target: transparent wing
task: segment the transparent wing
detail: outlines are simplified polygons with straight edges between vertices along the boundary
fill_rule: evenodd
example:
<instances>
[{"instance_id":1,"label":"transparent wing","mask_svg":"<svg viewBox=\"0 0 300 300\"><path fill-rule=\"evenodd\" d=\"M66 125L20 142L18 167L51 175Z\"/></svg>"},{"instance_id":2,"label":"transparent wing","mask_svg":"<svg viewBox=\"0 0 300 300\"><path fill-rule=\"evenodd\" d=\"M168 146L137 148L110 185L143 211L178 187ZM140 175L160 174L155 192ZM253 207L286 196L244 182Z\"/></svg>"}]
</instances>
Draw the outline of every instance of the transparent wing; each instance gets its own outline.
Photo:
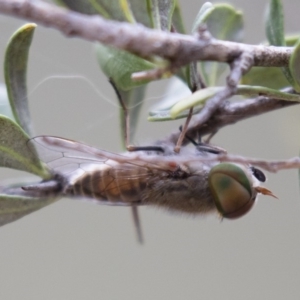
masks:
<instances>
[{"instance_id":1,"label":"transparent wing","mask_svg":"<svg viewBox=\"0 0 300 300\"><path fill-rule=\"evenodd\" d=\"M134 167L145 168L145 175L147 174L147 170L155 168L155 169L166 170L170 169L170 164L162 158L156 159L158 157L135 152L127 155L118 154L92 147L76 141L58 137L50 136L38 136L29 140L28 143L29 147L35 146L41 160L46 163L49 168L55 172L57 172L65 174L70 173L80 168L84 170L87 166L106 163L105 164L111 165L114 164L114 168L120 168L120 170L131 169ZM115 164L116 161L119 164Z\"/></svg>"}]
</instances>

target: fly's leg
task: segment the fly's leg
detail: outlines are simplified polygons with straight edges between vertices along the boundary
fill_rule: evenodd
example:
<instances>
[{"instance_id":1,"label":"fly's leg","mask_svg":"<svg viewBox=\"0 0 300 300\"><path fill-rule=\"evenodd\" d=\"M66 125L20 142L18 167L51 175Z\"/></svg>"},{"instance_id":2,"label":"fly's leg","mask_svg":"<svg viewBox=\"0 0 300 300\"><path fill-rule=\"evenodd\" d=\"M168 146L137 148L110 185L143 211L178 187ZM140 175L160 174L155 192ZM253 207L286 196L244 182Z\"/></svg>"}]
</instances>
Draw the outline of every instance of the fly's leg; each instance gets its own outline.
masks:
<instances>
[{"instance_id":1,"label":"fly's leg","mask_svg":"<svg viewBox=\"0 0 300 300\"><path fill-rule=\"evenodd\" d=\"M188 127L190 121L192 116L193 110L193 106L189 111L189 113L187 117L185 122L178 139L175 147L174 148L174 152L179 153L181 148L182 144L183 141L186 136L186 134Z\"/></svg>"},{"instance_id":2,"label":"fly's leg","mask_svg":"<svg viewBox=\"0 0 300 300\"><path fill-rule=\"evenodd\" d=\"M199 151L206 152L218 155L218 154L222 154L227 153L226 150L220 147L215 146L211 145L206 142L202 142L201 138L202 137L198 136L198 141L197 143L194 139L187 135L185 135L185 138L191 142ZM182 133L183 131L182 127L181 126L179 129ZM211 138L210 135L209 138Z\"/></svg>"},{"instance_id":3,"label":"fly's leg","mask_svg":"<svg viewBox=\"0 0 300 300\"><path fill-rule=\"evenodd\" d=\"M205 140L205 144L206 142L208 144L210 141L218 131L219 130L216 130L214 131L210 134L209 135Z\"/></svg>"},{"instance_id":4,"label":"fly's leg","mask_svg":"<svg viewBox=\"0 0 300 300\"><path fill-rule=\"evenodd\" d=\"M143 236L140 220L138 209L138 207L137 205L133 205L132 207L131 205L131 211L135 228L135 230L138 242L141 244L143 244L144 241Z\"/></svg>"},{"instance_id":5,"label":"fly's leg","mask_svg":"<svg viewBox=\"0 0 300 300\"><path fill-rule=\"evenodd\" d=\"M193 93L197 91L198 90L206 88L206 85L201 75L198 71L196 62L192 62L191 65L190 75L192 90ZM189 111L189 113L185 121L185 123L181 131L181 133L174 148L174 152L179 153L184 139L185 138L189 123L191 119L193 112L193 106Z\"/></svg>"},{"instance_id":6,"label":"fly's leg","mask_svg":"<svg viewBox=\"0 0 300 300\"><path fill-rule=\"evenodd\" d=\"M126 149L129 151L151 151L160 152L164 153L165 151L163 147L157 146L130 146Z\"/></svg>"},{"instance_id":7,"label":"fly's leg","mask_svg":"<svg viewBox=\"0 0 300 300\"><path fill-rule=\"evenodd\" d=\"M117 87L112 79L108 79L113 88L117 96L117 98L123 111L124 123L123 125L125 129L124 132L124 136L125 146L128 152L129 151L138 151L140 147L135 147L130 145L130 128L129 111L122 96ZM138 210L138 206L136 204L132 204L131 209L132 216L136 233L137 239L140 244L143 244L143 237L140 219Z\"/></svg>"}]
</instances>

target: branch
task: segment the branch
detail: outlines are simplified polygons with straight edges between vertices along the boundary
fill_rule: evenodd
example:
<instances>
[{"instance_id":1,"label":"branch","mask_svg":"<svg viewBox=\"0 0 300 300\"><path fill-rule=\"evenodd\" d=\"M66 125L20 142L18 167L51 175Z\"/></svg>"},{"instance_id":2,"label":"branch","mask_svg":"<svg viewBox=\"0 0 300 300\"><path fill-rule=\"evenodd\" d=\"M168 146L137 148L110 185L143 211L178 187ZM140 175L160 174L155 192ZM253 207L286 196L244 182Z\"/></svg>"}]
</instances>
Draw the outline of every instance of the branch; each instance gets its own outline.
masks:
<instances>
[{"instance_id":1,"label":"branch","mask_svg":"<svg viewBox=\"0 0 300 300\"><path fill-rule=\"evenodd\" d=\"M271 47L260 45L251 45L213 39L208 39L186 35L161 31L147 28L139 24L132 24L107 20L97 15L89 16L61 8L44 2L39 0L0 0L0 13L26 19L44 26L55 28L70 37L80 37L89 41L98 41L105 44L137 54L143 57L150 57L155 55L169 60L178 67L189 63L196 60L226 62L230 63L244 52L251 53L254 66L269 66L280 67L287 66L293 48L289 47Z\"/></svg>"},{"instance_id":2,"label":"branch","mask_svg":"<svg viewBox=\"0 0 300 300\"><path fill-rule=\"evenodd\" d=\"M197 120L192 123L187 130L186 134L191 137L199 136L203 136L207 134L214 133L223 127L237 123L237 122L269 112L286 107L299 104L299 102L295 102L282 100L278 100L262 96L256 97L258 98L249 99L234 103L226 102L220 107L217 110L210 119L206 122L202 124L197 123ZM163 139L163 142L170 143L175 145L178 139L180 134L179 130L178 130ZM290 88L288 88L283 91L292 93L294 91ZM183 146L184 145L190 142L186 138L183 142ZM197 118L197 115L194 117Z\"/></svg>"},{"instance_id":3,"label":"branch","mask_svg":"<svg viewBox=\"0 0 300 300\"><path fill-rule=\"evenodd\" d=\"M209 161L230 162L240 163L243 164L255 166L259 167L267 171L275 173L278 171L288 169L300 169L300 157L296 157L285 160L280 160L268 161L260 159L249 158L236 155L232 155L222 154L224 155L219 155L210 159L210 158L205 159L205 158L202 160Z\"/></svg>"},{"instance_id":4,"label":"branch","mask_svg":"<svg viewBox=\"0 0 300 300\"><path fill-rule=\"evenodd\" d=\"M237 163L245 165L256 166L270 172L276 173L277 171L289 169L300 169L300 157L295 157L284 160L276 160L270 161L262 159L251 158L237 155L233 155L225 153L222 153L217 155L201 155L193 157L185 156L166 156L146 157L144 155L140 156L137 154L135 158L137 164L143 164L147 163L156 164L164 169L173 171L177 169L181 165L183 166L192 162L230 162Z\"/></svg>"},{"instance_id":5,"label":"branch","mask_svg":"<svg viewBox=\"0 0 300 300\"><path fill-rule=\"evenodd\" d=\"M52 27L70 37L78 37L92 42L96 41L122 49L146 58L158 56L170 61L171 67L175 69L195 61L210 61L225 62L231 65L231 71L227 80L227 85L222 92L210 100L212 105L208 104L206 109L209 113L202 112L202 116L194 121L187 130L188 136L203 135L216 132L220 128L257 115L292 105L298 103L267 98L262 96L237 103L223 102L234 93L238 81L242 74L252 66L275 67L283 67L288 66L289 59L293 51L293 47L280 47L257 45L251 45L219 40L209 37L204 34L193 36L167 32L147 28L139 24L132 24L106 20L97 15L90 16L68 10L37 0L0 0L0 13L26 19L47 27ZM300 158L295 158L284 161L269 162L236 156L222 155L215 158L220 161L232 161L252 164L273 172L283 169L300 167ZM181 132L177 131L164 139L164 142L176 143ZM154 70L152 76L159 77L162 70ZM187 143L186 138L183 143Z\"/></svg>"}]
</instances>

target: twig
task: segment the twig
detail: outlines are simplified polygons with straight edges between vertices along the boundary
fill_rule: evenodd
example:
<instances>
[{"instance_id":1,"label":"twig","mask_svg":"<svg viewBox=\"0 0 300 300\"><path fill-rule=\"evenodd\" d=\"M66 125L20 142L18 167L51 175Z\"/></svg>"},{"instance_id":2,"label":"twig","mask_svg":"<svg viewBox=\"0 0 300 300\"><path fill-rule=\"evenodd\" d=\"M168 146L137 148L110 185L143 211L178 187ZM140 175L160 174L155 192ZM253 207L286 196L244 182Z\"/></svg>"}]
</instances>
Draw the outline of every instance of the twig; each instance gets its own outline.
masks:
<instances>
[{"instance_id":1,"label":"twig","mask_svg":"<svg viewBox=\"0 0 300 300\"><path fill-rule=\"evenodd\" d=\"M137 72L133 73L131 77L132 80L134 81L151 80L155 80L159 79L163 77L168 77L172 76L172 72L170 68L162 68L158 69L154 69L145 71Z\"/></svg>"},{"instance_id":2,"label":"twig","mask_svg":"<svg viewBox=\"0 0 300 300\"><path fill-rule=\"evenodd\" d=\"M193 124L192 122L191 127L196 126L194 125L200 126L210 119L211 117L223 103L227 99L235 94L237 86L243 74L247 72L251 68L253 64L253 57L250 53L246 51L240 55L236 58L230 63L231 71L227 78L227 85L222 91L218 92L215 96L208 100L203 108L200 112L194 119Z\"/></svg>"},{"instance_id":3,"label":"twig","mask_svg":"<svg viewBox=\"0 0 300 300\"><path fill-rule=\"evenodd\" d=\"M244 164L247 164L259 167L270 172L276 173L278 171L286 169L296 169L300 168L300 157L296 157L285 160L278 160L270 161L259 159L244 157L235 155L231 155L224 154L211 158L205 158L205 160L212 161L228 162L232 162Z\"/></svg>"},{"instance_id":4,"label":"twig","mask_svg":"<svg viewBox=\"0 0 300 300\"><path fill-rule=\"evenodd\" d=\"M232 69L227 81L227 87L213 98L200 115L189 127L186 133L190 136L199 135L215 132L220 128L247 118L277 109L297 104L298 103L260 97L237 103L224 103L223 101L233 94L239 78L250 66L281 67L287 66L293 49L292 47L271 47L260 45L251 45L213 39L200 34L196 37L150 29L138 24L131 24L106 20L98 16L90 16L71 11L51 5L39 0L0 0L0 13L26 19L48 27L56 28L67 36L73 37L77 36L89 41L97 41L137 54L142 57L149 58L156 56L169 60L173 69L198 60L224 62L231 64ZM222 155L214 157L214 160L244 163L249 163L272 172L284 169L300 168L300 159L296 157L288 160L267 162L267 161L228 155ZM178 132L167 137L164 141L175 143L178 139ZM252 58L247 62L248 57Z\"/></svg>"},{"instance_id":5,"label":"twig","mask_svg":"<svg viewBox=\"0 0 300 300\"><path fill-rule=\"evenodd\" d=\"M293 105L296 105L300 103L273 99L262 96L256 97L258 98L249 99L234 103L226 102L214 113L213 117L203 124L199 124L195 122L191 125L189 127L187 131L187 135L194 137L199 135L203 136L207 134L212 133L223 127L234 124L240 121L272 111ZM165 137L162 141L175 145L178 139L180 133L178 130L173 133ZM285 89L283 91L292 93L293 89L289 88ZM182 144L186 144L188 141L184 140Z\"/></svg>"},{"instance_id":6,"label":"twig","mask_svg":"<svg viewBox=\"0 0 300 300\"><path fill-rule=\"evenodd\" d=\"M231 63L233 57L237 57L245 52L251 53L253 57L253 66L271 66L280 67L287 66L293 48L289 47L271 47L260 45L251 45L213 39L198 38L186 35L150 29L138 24L131 24L106 20L99 16L93 15L86 15L60 8L39 0L0 0L0 13L26 19L44 26L55 28L68 36L73 37L77 36L90 41L96 41L138 54L143 57L152 57L156 55L169 60L178 67L197 60L226 62Z\"/></svg>"},{"instance_id":7,"label":"twig","mask_svg":"<svg viewBox=\"0 0 300 300\"><path fill-rule=\"evenodd\" d=\"M174 166L170 162L174 163L175 159L177 166L182 165L189 164L193 162L230 162L254 166L261 168L267 171L275 173L278 171L288 169L296 169L300 168L300 157L295 157L284 160L278 160L268 161L268 160L252 158L236 155L227 154L224 150L221 154L215 155L205 156L201 155L192 157L186 156L168 156L158 156L154 158L153 157L149 158L144 156L142 157L137 156L135 159L137 161L134 163L144 163L148 162L152 164L153 162L158 166L162 166L165 168L170 168L171 171Z\"/></svg>"}]
</instances>

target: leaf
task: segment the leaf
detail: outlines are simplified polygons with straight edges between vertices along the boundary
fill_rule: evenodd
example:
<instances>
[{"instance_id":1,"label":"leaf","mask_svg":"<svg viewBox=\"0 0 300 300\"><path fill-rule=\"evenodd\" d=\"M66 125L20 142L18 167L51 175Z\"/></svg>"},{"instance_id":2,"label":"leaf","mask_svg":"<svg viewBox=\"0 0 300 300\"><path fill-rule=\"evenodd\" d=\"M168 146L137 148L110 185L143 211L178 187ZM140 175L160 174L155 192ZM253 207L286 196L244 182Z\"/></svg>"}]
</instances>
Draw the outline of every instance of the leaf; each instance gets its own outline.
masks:
<instances>
[{"instance_id":1,"label":"leaf","mask_svg":"<svg viewBox=\"0 0 300 300\"><path fill-rule=\"evenodd\" d=\"M290 85L286 78L283 74L281 68L273 67L252 67L251 70L242 77L241 84L248 85L259 85L275 89L280 89L282 88Z\"/></svg>"},{"instance_id":2,"label":"leaf","mask_svg":"<svg viewBox=\"0 0 300 300\"><path fill-rule=\"evenodd\" d=\"M283 7L281 1L282 0L270 0L267 11L265 28L266 26L266 35L270 44L276 46L285 46L284 31L284 22Z\"/></svg>"},{"instance_id":3,"label":"leaf","mask_svg":"<svg viewBox=\"0 0 300 300\"><path fill-rule=\"evenodd\" d=\"M298 177L299 187L300 189L300 167L298 170ZM299 156L300 158L300 153Z\"/></svg>"},{"instance_id":4,"label":"leaf","mask_svg":"<svg viewBox=\"0 0 300 300\"><path fill-rule=\"evenodd\" d=\"M286 46L291 47L295 46L298 41L300 37L298 34L296 35L290 35L285 37L285 42Z\"/></svg>"},{"instance_id":5,"label":"leaf","mask_svg":"<svg viewBox=\"0 0 300 300\"><path fill-rule=\"evenodd\" d=\"M129 131L130 143L134 137L135 132L137 127L139 117L141 110L146 89L147 85L142 85L144 86L137 87L132 89L128 91L124 91L120 90L119 91L124 101L129 113L129 123L130 133ZM121 129L122 139L124 146L126 146L124 136L125 138L125 127L123 126L124 122L124 113L122 108L120 112L121 120Z\"/></svg>"},{"instance_id":6,"label":"leaf","mask_svg":"<svg viewBox=\"0 0 300 300\"><path fill-rule=\"evenodd\" d=\"M241 84L250 85L258 85L268 87L274 89L280 89L284 87L290 86L290 82L286 78L286 77L283 73L281 68L273 67L252 67L251 70L242 77ZM289 47L293 47L299 39L299 35L295 35L291 36L285 36L285 44Z\"/></svg>"},{"instance_id":7,"label":"leaf","mask_svg":"<svg viewBox=\"0 0 300 300\"><path fill-rule=\"evenodd\" d=\"M170 31L171 26L172 22L172 18L175 7L176 1L174 0L147 0L149 5L152 19L153 28L159 29L165 31Z\"/></svg>"},{"instance_id":8,"label":"leaf","mask_svg":"<svg viewBox=\"0 0 300 300\"><path fill-rule=\"evenodd\" d=\"M205 2L200 9L194 21L192 28L192 32L193 34L196 33L199 27L200 26L205 23L206 20L215 8L215 6L210 2Z\"/></svg>"},{"instance_id":9,"label":"leaf","mask_svg":"<svg viewBox=\"0 0 300 300\"><path fill-rule=\"evenodd\" d=\"M191 93L191 92L185 83L181 80L175 77L172 77L168 82L168 84L165 90L165 94L163 98L156 104L151 107L151 111L150 114L155 111L155 112L168 110L172 107L183 98L187 97L192 94Z\"/></svg>"},{"instance_id":10,"label":"leaf","mask_svg":"<svg viewBox=\"0 0 300 300\"><path fill-rule=\"evenodd\" d=\"M225 40L238 42L242 42L243 32L243 16L241 12L236 10L231 5L225 4L217 4L212 7L211 8L210 4L205 3L198 15L194 23L194 29L201 24L206 24L208 30L212 35L214 37L221 40ZM203 76L208 86L214 86L216 83L219 77L226 68L226 64L222 63L210 62L201 62L200 64Z\"/></svg>"},{"instance_id":11,"label":"leaf","mask_svg":"<svg viewBox=\"0 0 300 300\"><path fill-rule=\"evenodd\" d=\"M119 0L120 5L126 20L128 21L126 22L132 23L136 23L136 21L135 19L129 3L127 0Z\"/></svg>"},{"instance_id":12,"label":"leaf","mask_svg":"<svg viewBox=\"0 0 300 300\"><path fill-rule=\"evenodd\" d=\"M10 119L4 116L0 116L0 166L29 172L39 176L45 179L51 177L50 173L46 168L40 161L35 149L27 144L29 137L17 124Z\"/></svg>"},{"instance_id":13,"label":"leaf","mask_svg":"<svg viewBox=\"0 0 300 300\"><path fill-rule=\"evenodd\" d=\"M150 14L148 10L147 1L135 0L129 0L130 5L131 9L132 12L136 21L137 22L142 24L146 26L151 28L152 27L151 18Z\"/></svg>"},{"instance_id":14,"label":"leaf","mask_svg":"<svg viewBox=\"0 0 300 300\"><path fill-rule=\"evenodd\" d=\"M296 45L290 58L289 64L289 68L291 73L291 75L293 78L294 83L293 86L295 90L299 93L300 91L300 39L299 39Z\"/></svg>"},{"instance_id":15,"label":"leaf","mask_svg":"<svg viewBox=\"0 0 300 300\"><path fill-rule=\"evenodd\" d=\"M155 65L152 63L127 52L122 50L119 50L115 48L98 43L96 47L98 61L102 70L106 75L108 77L113 79L118 88L125 91L149 82L149 80L133 81L131 78L132 73L146 70L155 68Z\"/></svg>"},{"instance_id":16,"label":"leaf","mask_svg":"<svg viewBox=\"0 0 300 300\"><path fill-rule=\"evenodd\" d=\"M32 136L32 127L28 104L26 81L26 77L28 54L36 24L26 24L17 30L11 38L6 49L4 66L5 76L5 80L7 88L7 92L14 117L17 122L25 131L28 135Z\"/></svg>"},{"instance_id":17,"label":"leaf","mask_svg":"<svg viewBox=\"0 0 300 300\"><path fill-rule=\"evenodd\" d=\"M101 1L93 0L94 1L79 0L73 1L75 0L56 0L57 3L61 5L62 4L69 8L70 9L79 12L83 14L93 15L94 14L98 14L108 19L112 18L111 14L101 5Z\"/></svg>"},{"instance_id":18,"label":"leaf","mask_svg":"<svg viewBox=\"0 0 300 300\"><path fill-rule=\"evenodd\" d=\"M151 108L151 111L149 112L148 121L154 121L152 122L161 121L165 121L174 120L170 114L170 109L178 102L183 98L185 98L192 94L187 85L181 80L175 77L170 79L165 93L166 95L164 98ZM176 119L184 118L188 116L189 110L183 112L176 116ZM194 114L199 112L200 108L193 111Z\"/></svg>"},{"instance_id":19,"label":"leaf","mask_svg":"<svg viewBox=\"0 0 300 300\"><path fill-rule=\"evenodd\" d=\"M187 118L189 116L190 110L185 110L181 112L175 117L171 116L170 111L171 110L164 110L166 111L160 110L162 111L154 111L150 112L148 117L147 120L153 122L172 121L179 119ZM201 111L202 107L199 107L194 109L192 115L196 115L197 114Z\"/></svg>"},{"instance_id":20,"label":"leaf","mask_svg":"<svg viewBox=\"0 0 300 300\"><path fill-rule=\"evenodd\" d=\"M278 46L286 46L284 35L284 19L283 8L281 0L270 0L270 2L267 10L266 27L266 33L268 40L271 45ZM289 68L287 67L280 68L284 75L290 84L294 87L298 85L296 84Z\"/></svg>"},{"instance_id":21,"label":"leaf","mask_svg":"<svg viewBox=\"0 0 300 300\"><path fill-rule=\"evenodd\" d=\"M174 29L174 31L180 33L184 34L186 32L185 30L184 23L182 18L180 6L178 1L175 1L175 5L172 18L172 25Z\"/></svg>"},{"instance_id":22,"label":"leaf","mask_svg":"<svg viewBox=\"0 0 300 300\"><path fill-rule=\"evenodd\" d=\"M5 85L1 83L0 84L0 114L4 115L13 120L14 120L14 118L10 105L7 94L7 90Z\"/></svg>"},{"instance_id":23,"label":"leaf","mask_svg":"<svg viewBox=\"0 0 300 300\"><path fill-rule=\"evenodd\" d=\"M106 18L121 21L134 22L138 22L148 27L151 27L151 22L149 12L148 13L147 1L133 0L120 0L116 1L106 0L93 0L89 1L85 0L55 0L59 4L63 4L69 8L75 11L85 14L98 14Z\"/></svg>"},{"instance_id":24,"label":"leaf","mask_svg":"<svg viewBox=\"0 0 300 300\"><path fill-rule=\"evenodd\" d=\"M222 90L222 87L207 87L209 88L202 89L197 91L189 96L184 98L179 101L171 108L170 113L171 118L175 119L178 115L178 114L195 106L202 106L205 104L206 100L212 97L218 92Z\"/></svg>"},{"instance_id":25,"label":"leaf","mask_svg":"<svg viewBox=\"0 0 300 300\"><path fill-rule=\"evenodd\" d=\"M169 114L170 114L171 118L177 118L178 115L184 111L188 110L192 107L199 106L202 108L206 101L217 93L222 91L223 87L207 87L209 88L202 89L197 91L191 95L182 99L175 104L170 110ZM260 86L255 86L239 85L237 88L236 95L241 95L251 97L261 95L280 100L300 102L300 95L287 93Z\"/></svg>"},{"instance_id":26,"label":"leaf","mask_svg":"<svg viewBox=\"0 0 300 300\"><path fill-rule=\"evenodd\" d=\"M124 11L121 4L122 0L121 1L113 0L115 1L109 0L92 0L93 5L96 6L100 6L102 10L103 10L106 12L110 19L116 20L119 21L124 21L131 22L131 20L128 20L127 17L127 13L125 12ZM73 0L74 3L75 1ZM84 0L80 0L82 1Z\"/></svg>"},{"instance_id":27,"label":"leaf","mask_svg":"<svg viewBox=\"0 0 300 300\"><path fill-rule=\"evenodd\" d=\"M254 86L242 85L238 85L236 95L240 95L249 97L264 96L271 98L273 98L279 100L291 101L300 102L300 95L296 94L288 93L280 91L276 89L267 88L262 86Z\"/></svg>"},{"instance_id":28,"label":"leaf","mask_svg":"<svg viewBox=\"0 0 300 300\"><path fill-rule=\"evenodd\" d=\"M58 200L60 198L46 197L39 197L35 198L27 197L23 196L13 195L0 194L0 226L10 223L19 219L26 215L27 215L48 205Z\"/></svg>"}]
</instances>

